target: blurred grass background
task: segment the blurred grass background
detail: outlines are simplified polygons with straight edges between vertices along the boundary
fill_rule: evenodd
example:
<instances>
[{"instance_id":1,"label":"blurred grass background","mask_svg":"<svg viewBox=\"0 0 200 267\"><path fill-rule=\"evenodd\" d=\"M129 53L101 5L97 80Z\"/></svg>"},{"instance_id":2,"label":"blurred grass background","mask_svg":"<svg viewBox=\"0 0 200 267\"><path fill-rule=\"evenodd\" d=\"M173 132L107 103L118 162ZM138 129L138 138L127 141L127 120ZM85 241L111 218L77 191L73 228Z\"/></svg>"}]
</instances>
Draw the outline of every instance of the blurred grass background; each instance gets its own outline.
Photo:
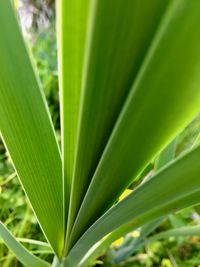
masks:
<instances>
[{"instance_id":1,"label":"blurred grass background","mask_svg":"<svg viewBox=\"0 0 200 267\"><path fill-rule=\"evenodd\" d=\"M19 16L25 38L41 81L42 85L48 104L59 142L60 140L60 127L59 108L58 85L57 56L55 26L55 13L54 0L20 0L17 4L19 12ZM176 238L172 237L166 240L156 241L149 244L145 244L137 253L132 255L129 259L124 261L117 265L113 263L113 256L115 252L120 249L120 242L116 242L113 246L98 259L95 266L107 266L112 267L116 266L149 267L172 267L176 266L187 267L200 267L200 236L198 237L180 237ZM9 157L0 139L0 218L16 237L45 241L44 237L28 202L13 168ZM198 209L189 208L166 218L160 226L156 228L152 235L161 231L183 226L200 224L200 218ZM197 116L185 130L179 135L176 152L177 155L190 148L200 131L200 116ZM5 267L15 267L22 266L0 240L0 266ZM48 260L52 260L52 255L49 249L36 245L24 244L34 253L44 259Z\"/></svg>"}]
</instances>

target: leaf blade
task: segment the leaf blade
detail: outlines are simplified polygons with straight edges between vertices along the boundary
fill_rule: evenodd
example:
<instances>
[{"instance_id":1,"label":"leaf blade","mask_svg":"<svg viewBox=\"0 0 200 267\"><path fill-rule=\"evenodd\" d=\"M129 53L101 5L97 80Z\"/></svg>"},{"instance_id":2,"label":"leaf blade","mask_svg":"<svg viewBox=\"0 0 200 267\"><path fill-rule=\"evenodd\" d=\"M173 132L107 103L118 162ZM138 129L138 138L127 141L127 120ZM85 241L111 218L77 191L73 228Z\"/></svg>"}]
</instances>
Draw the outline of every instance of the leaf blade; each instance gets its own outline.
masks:
<instances>
[{"instance_id":1,"label":"leaf blade","mask_svg":"<svg viewBox=\"0 0 200 267\"><path fill-rule=\"evenodd\" d=\"M83 73L82 97L77 150L74 173L72 191L70 203L70 209L69 228L71 228L82 200L89 184L113 127L131 86L149 45L156 30L160 19L169 1L145 1L145 5L137 0L135 1L129 0L125 2L122 0L101 1L95 0L92 4L90 15L90 20L85 55L85 59Z\"/></svg>"},{"instance_id":2,"label":"leaf blade","mask_svg":"<svg viewBox=\"0 0 200 267\"><path fill-rule=\"evenodd\" d=\"M143 224L160 217L171 212L175 209L178 209L199 203L200 191L200 179L199 181L200 168L197 162L200 155L200 146L194 150L176 160L158 173L148 181L140 186L132 193L123 200L111 208L98 220L88 229L71 250L66 261L69 266L78 265L88 250L97 242L107 234L115 229L120 228L121 233L116 232L116 237L136 228L137 228Z\"/></svg>"},{"instance_id":3,"label":"leaf blade","mask_svg":"<svg viewBox=\"0 0 200 267\"><path fill-rule=\"evenodd\" d=\"M199 76L200 66L200 58L199 49L200 39L197 26L200 23L199 18L199 3L187 1L177 1L171 3L161 23L160 27L150 48L144 62L116 124L108 143L99 163L81 207L74 226L72 236L72 243L74 243L81 234L107 209L112 205L122 192L143 169L150 160L187 125L198 112L200 104L200 92L199 88L200 80ZM133 151L137 151L137 156L132 157ZM154 123L152 128L152 121L148 118L153 118ZM116 181L113 183L113 176Z\"/></svg>"},{"instance_id":4,"label":"leaf blade","mask_svg":"<svg viewBox=\"0 0 200 267\"><path fill-rule=\"evenodd\" d=\"M19 260L20 262L26 266L39 267L46 267L50 266L48 263L33 255L24 247L19 243L4 225L0 221L0 237L1 237L8 248L13 251L13 252Z\"/></svg>"},{"instance_id":5,"label":"leaf blade","mask_svg":"<svg viewBox=\"0 0 200 267\"><path fill-rule=\"evenodd\" d=\"M89 1L84 1L76 0L72 1L68 0L57 1L57 26L58 54L59 76L60 97L61 109L61 124L62 146L63 162L65 205L66 219L67 221L67 216L71 187L75 153L77 134L77 129L80 100L82 77L83 59L83 55L85 44L85 36L87 21L87 15L89 7Z\"/></svg>"},{"instance_id":6,"label":"leaf blade","mask_svg":"<svg viewBox=\"0 0 200 267\"><path fill-rule=\"evenodd\" d=\"M1 68L0 79L0 130L5 144L13 162L18 175L25 191L46 237L55 251L60 256L63 248L64 238L63 200L62 185L61 158L59 149L46 103L43 95L40 89L24 44L10 1L2 0L0 3L0 25L2 37L0 41L0 64Z\"/></svg>"}]
</instances>

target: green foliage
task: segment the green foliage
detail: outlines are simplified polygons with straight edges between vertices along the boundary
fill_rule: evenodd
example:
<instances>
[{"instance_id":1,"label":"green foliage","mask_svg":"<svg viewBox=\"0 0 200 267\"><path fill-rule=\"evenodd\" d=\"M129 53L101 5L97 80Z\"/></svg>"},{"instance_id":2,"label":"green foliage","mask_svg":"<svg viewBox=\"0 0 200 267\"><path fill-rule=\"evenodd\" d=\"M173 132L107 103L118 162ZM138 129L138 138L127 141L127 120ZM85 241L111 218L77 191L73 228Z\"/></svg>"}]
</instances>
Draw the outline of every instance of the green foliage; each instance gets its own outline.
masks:
<instances>
[{"instance_id":1,"label":"green foliage","mask_svg":"<svg viewBox=\"0 0 200 267\"><path fill-rule=\"evenodd\" d=\"M7 154L1 153L0 168L0 207L0 220L3 221L17 238L35 239L36 240L45 241L44 235L42 234L41 230L28 202L26 197L18 180L16 174L13 169L9 158ZM21 266L13 254L8 251L5 246L1 241L0 244L0 266L4 267L13 266ZM26 247L30 251L37 255L40 255L41 258L46 260L51 261L52 259L51 251L45 247L38 246L37 244L24 243ZM1 151L4 152L4 150Z\"/></svg>"},{"instance_id":2,"label":"green foliage","mask_svg":"<svg viewBox=\"0 0 200 267\"><path fill-rule=\"evenodd\" d=\"M2 192L0 217L16 237L12 235L4 225L0 223L0 237L24 265L33 267L46 266L53 261L53 266L81 267L90 264L94 265L94 258L107 249L114 240L144 225L141 237L148 240L144 252L143 242L138 246L139 253L132 252L131 258L122 262L124 266L138 266L159 264L164 267L181 264L180 257L174 255L174 248L185 248L185 239L178 239L165 251L161 251L159 238L174 233L184 233L197 234L190 228L176 228L185 226L185 220L194 223L191 214L196 214L193 209L189 209L189 215L168 216L167 227L163 229L167 222L161 223L160 217L189 206L198 204L200 195L199 168L198 161L200 153L200 147L195 145L195 149L190 151L191 144L199 132L199 116L177 139L178 147L175 154L182 156L166 165L174 153L174 147L161 155L155 165L155 158L199 112L200 99L199 52L200 39L198 32L200 3L186 0L168 1L163 2L155 0L152 4L145 0L145 6L141 1L105 0L83 1L77 0L58 1L57 10L58 64L59 68L57 72L57 52L54 26L39 34L30 45L44 92L40 89L40 83L33 68L9 1L3 0L0 4L0 25L2 37L0 41L0 64L3 68L0 74L0 131L7 151L0 145L1 154L0 165L0 187ZM5 267L16 263L12 256L3 246L2 256ZM37 224L24 194L19 188L18 177L39 223ZM124 199L119 201L119 196L128 186L134 190ZM109 253L101 259L108 265L113 264ZM160 171L153 171L154 165L158 167L165 165ZM61 140L62 155L58 144ZM189 153L181 155L185 148ZM8 203L9 194L14 195ZM58 93L58 78L60 86L60 93ZM196 250L196 242L191 250ZM44 93L45 93L49 109L46 104ZM14 42L16 49L11 49ZM190 264L194 259L187 259ZM59 113L59 100L61 105ZM171 242L166 240L167 245Z\"/></svg>"},{"instance_id":3,"label":"green foliage","mask_svg":"<svg viewBox=\"0 0 200 267\"><path fill-rule=\"evenodd\" d=\"M32 43L30 45L31 50L33 54L33 58L35 62L38 72L47 100L53 123L56 130L60 129L59 103L58 88L58 83L57 60L57 51L55 31L55 26L53 22L52 22L51 26L38 35L36 35L36 40Z\"/></svg>"},{"instance_id":4,"label":"green foliage","mask_svg":"<svg viewBox=\"0 0 200 267\"><path fill-rule=\"evenodd\" d=\"M0 77L0 97L1 101L0 110L0 128L2 137L11 157L13 164L41 226L48 240L51 244L57 254L61 256L64 240L64 213L62 187L62 180L61 157L55 134L44 97L32 67L15 15L10 2L8 1L1 1L0 16L0 23L2 26L1 32L3 37L0 43L0 65L5 66L2 69ZM15 49L11 52L10 47L13 41L16 45ZM21 72L16 72L17 68L21 68ZM13 139L11 133L15 133L15 139ZM12 29L13 33L9 35L8 34ZM13 64L13 58L15 58L15 64ZM56 233L53 229L57 228ZM49 222L53 219L53 223Z\"/></svg>"},{"instance_id":5,"label":"green foliage","mask_svg":"<svg viewBox=\"0 0 200 267\"><path fill-rule=\"evenodd\" d=\"M5 223L16 237L23 237L36 240L45 241L45 238L33 213L16 175L14 177L14 170L10 159L1 140L0 141L0 190L1 194L0 201L0 220ZM60 133L59 131L60 127L59 112L58 89L57 60L57 54L55 30L55 24L52 22L51 26L35 37L33 42L28 43L33 55L33 59L37 68L37 71L41 81L48 104L54 126L56 130L58 140L60 140ZM0 245L0 256L2 267L7 267L11 265L21 266L13 254L8 251L2 242ZM45 248L35 245L25 243L26 247L32 252L37 255L40 255L41 258L51 262L52 258L52 254Z\"/></svg>"}]
</instances>

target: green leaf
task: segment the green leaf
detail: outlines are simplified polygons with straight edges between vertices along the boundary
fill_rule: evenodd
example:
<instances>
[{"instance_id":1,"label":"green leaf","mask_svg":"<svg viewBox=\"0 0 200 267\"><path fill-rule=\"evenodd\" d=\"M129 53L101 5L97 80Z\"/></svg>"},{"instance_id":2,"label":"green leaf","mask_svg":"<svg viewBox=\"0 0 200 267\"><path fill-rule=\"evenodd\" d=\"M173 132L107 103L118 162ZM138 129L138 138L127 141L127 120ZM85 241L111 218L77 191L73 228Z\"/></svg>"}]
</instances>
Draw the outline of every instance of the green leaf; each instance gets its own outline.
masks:
<instances>
[{"instance_id":1,"label":"green leaf","mask_svg":"<svg viewBox=\"0 0 200 267\"><path fill-rule=\"evenodd\" d=\"M14 12L12 9L10 1L6 0L0 0L0 30L1 34L0 45L0 64L1 68L0 77L0 131L15 168L28 198L31 204L46 237L57 254L60 256L62 252L64 240L63 196L61 158L59 149L50 117L44 97L40 89L27 53Z\"/></svg>"},{"instance_id":2,"label":"green leaf","mask_svg":"<svg viewBox=\"0 0 200 267\"><path fill-rule=\"evenodd\" d=\"M129 256L140 247L143 242L143 239L156 227L163 221L163 218L159 218L155 220L150 222L151 223L146 224L139 229L140 236L132 241L128 248L124 247L125 253L122 248L115 252L115 261L119 261ZM87 254L87 257L85 257L85 262L91 261L92 260L109 247L114 241L122 236L123 236L134 229L130 229L130 225L125 226L127 227L122 226L122 230L121 227L120 227L105 237L91 248ZM155 166L155 170L157 170L161 168L170 162L174 158L176 146L177 137L163 150L162 150L158 157L157 157ZM143 182L147 182L145 181L143 180ZM180 201L184 201L184 199ZM148 178L151 179L152 177Z\"/></svg>"},{"instance_id":3,"label":"green leaf","mask_svg":"<svg viewBox=\"0 0 200 267\"><path fill-rule=\"evenodd\" d=\"M36 240L25 238L16 238L16 240L22 243L25 243L35 245L42 247L45 247L51 249L48 243Z\"/></svg>"},{"instance_id":4,"label":"green leaf","mask_svg":"<svg viewBox=\"0 0 200 267\"><path fill-rule=\"evenodd\" d=\"M198 134L197 138L196 138L194 143L193 146L194 147L198 146L200 143L200 134Z\"/></svg>"},{"instance_id":5,"label":"green leaf","mask_svg":"<svg viewBox=\"0 0 200 267\"><path fill-rule=\"evenodd\" d=\"M200 181L199 177L200 173L200 167L198 163L200 156L200 146L189 153L176 160L158 173L148 181L140 186L123 200L118 203L111 208L98 220L91 226L77 242L71 250L66 260L65 266L71 267L76 266L82 261L84 261L84 256L89 249L97 242L106 235L121 226L121 235L159 217L182 208L199 203L200 195Z\"/></svg>"},{"instance_id":6,"label":"green leaf","mask_svg":"<svg viewBox=\"0 0 200 267\"><path fill-rule=\"evenodd\" d=\"M48 263L38 258L30 253L26 248L21 245L9 231L0 221L0 238L2 238L8 248L12 251L22 264L23 264L28 267L46 267L50 266Z\"/></svg>"},{"instance_id":7,"label":"green leaf","mask_svg":"<svg viewBox=\"0 0 200 267\"><path fill-rule=\"evenodd\" d=\"M56 256L55 256L53 260L53 262L51 266L52 267L60 267L60 262Z\"/></svg>"},{"instance_id":8,"label":"green leaf","mask_svg":"<svg viewBox=\"0 0 200 267\"><path fill-rule=\"evenodd\" d=\"M191 226L181 227L164 231L154 235L153 236L146 239L146 242L149 243L150 243L157 240L164 239L168 238L174 236L172 237L187 236L200 236L200 226L198 225L194 225L196 226Z\"/></svg>"},{"instance_id":9,"label":"green leaf","mask_svg":"<svg viewBox=\"0 0 200 267\"><path fill-rule=\"evenodd\" d=\"M103 251L107 250L107 249L114 241L123 236L143 225L146 223L150 224L155 222L160 216L165 215L174 211L174 207L176 207L177 211L178 209L182 209L189 206L196 205L196 204L199 200L200 194L198 191L197 193L193 193L190 195L186 197L184 197L180 199L176 202L171 205L165 207L165 210L158 210L158 213L154 213L150 214L149 213L147 217L143 217L131 224L130 223L123 225L112 232L99 241L87 251L82 260L80 266L84 266L94 259L95 258L101 255Z\"/></svg>"},{"instance_id":10,"label":"green leaf","mask_svg":"<svg viewBox=\"0 0 200 267\"><path fill-rule=\"evenodd\" d=\"M163 222L163 218L159 218L145 225L137 230L139 236L136 238L135 238L130 235L131 236L126 236L125 239L127 239L125 244L122 243L118 250L115 250L111 251L112 255L112 262L117 263L124 261L130 257L144 244L144 240L148 234L149 235L152 232Z\"/></svg>"},{"instance_id":11,"label":"green leaf","mask_svg":"<svg viewBox=\"0 0 200 267\"><path fill-rule=\"evenodd\" d=\"M145 54L159 23L168 1L162 1L158 0L152 1L146 0L141 2L140 0L108 0L92 0L89 24L87 35L87 42L85 54L85 61L83 73L82 97L78 139L78 145L77 149L70 207L69 229L71 227L99 160L107 142L120 111L128 94L132 83L135 78L143 60Z\"/></svg>"},{"instance_id":12,"label":"green leaf","mask_svg":"<svg viewBox=\"0 0 200 267\"><path fill-rule=\"evenodd\" d=\"M148 234L149 235L156 227L158 227L163 220L163 217L160 218L155 220L150 222L151 223L146 224L139 229L138 228L139 233L139 237L137 238L132 239L129 245L125 245L125 247L121 247L119 250L115 251L112 260L116 263L118 263L125 260L133 254L137 249L141 247L141 246L144 242L144 240ZM171 143L167 145L167 146L159 155L156 160L156 163L154 169L157 171L173 160L175 153L177 138L175 138ZM120 229L119 229L115 231L120 231ZM152 177L148 178L151 179L151 178ZM113 233L109 234L112 235L112 234ZM113 234L116 235L116 233Z\"/></svg>"},{"instance_id":13,"label":"green leaf","mask_svg":"<svg viewBox=\"0 0 200 267\"><path fill-rule=\"evenodd\" d=\"M85 42L87 15L90 1L74 0L61 0L57 2L57 16L58 48L59 76L61 112L62 145L64 181L65 201L66 218L69 204L69 200L73 170L75 149L76 145L79 108L80 97L82 78L83 58Z\"/></svg>"},{"instance_id":14,"label":"green leaf","mask_svg":"<svg viewBox=\"0 0 200 267\"><path fill-rule=\"evenodd\" d=\"M200 1L178 0L170 4L151 45L125 104L102 156L80 209L73 230L70 244L74 244L84 231L110 207L123 191L140 173L152 158L159 152L179 133L181 129L187 125L198 112L200 108L200 53L199 53L200 41L199 26L200 22ZM102 116L100 111L95 114L95 120L99 120L98 116ZM91 138L87 131L88 138Z\"/></svg>"},{"instance_id":15,"label":"green leaf","mask_svg":"<svg viewBox=\"0 0 200 267\"><path fill-rule=\"evenodd\" d=\"M167 164L172 160L173 160L173 159L175 155L175 151L177 142L177 138L176 138L168 145L167 146L159 155L156 160L155 166L155 170L158 170Z\"/></svg>"}]
</instances>

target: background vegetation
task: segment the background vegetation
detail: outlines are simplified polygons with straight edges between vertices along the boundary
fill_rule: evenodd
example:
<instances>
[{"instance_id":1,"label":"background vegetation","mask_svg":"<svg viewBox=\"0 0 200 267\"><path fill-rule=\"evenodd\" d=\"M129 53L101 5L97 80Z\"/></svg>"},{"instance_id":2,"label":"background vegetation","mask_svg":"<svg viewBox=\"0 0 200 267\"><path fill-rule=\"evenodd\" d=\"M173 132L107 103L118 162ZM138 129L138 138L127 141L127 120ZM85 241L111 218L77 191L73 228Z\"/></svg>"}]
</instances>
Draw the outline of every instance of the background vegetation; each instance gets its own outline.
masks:
<instances>
[{"instance_id":1,"label":"background vegetation","mask_svg":"<svg viewBox=\"0 0 200 267\"><path fill-rule=\"evenodd\" d=\"M55 33L55 18L54 1L48 0L45 1L30 0L19 2L19 13L25 38L27 39L28 46L32 53L34 62L42 83L48 103L55 128L56 128L58 140L60 139L60 127L59 108L58 87L56 38ZM97 262L97 266L127 266L140 267L144 266L148 267L155 266L168 267L179 266L183 267L200 266L200 237L171 237L164 240L159 240L148 243L144 240L143 245L127 259L123 259L119 264L115 262L116 253L125 248L127 238L116 241L110 249L100 256ZM41 241L45 241L44 237L40 229L12 166L8 155L1 141L0 143L0 218L17 238L36 239ZM176 214L164 218L160 224L150 234L150 236L165 230L185 226L200 225L200 218L198 209L188 208ZM194 141L200 131L200 116L197 116L194 120L179 136L177 142L176 155L177 155L190 148ZM0 266L5 267L14 266L22 266L0 241ZM52 260L52 254L48 247L25 243L26 246L37 255L47 260ZM132 240L137 237L137 233L131 233L128 238Z\"/></svg>"}]
</instances>

